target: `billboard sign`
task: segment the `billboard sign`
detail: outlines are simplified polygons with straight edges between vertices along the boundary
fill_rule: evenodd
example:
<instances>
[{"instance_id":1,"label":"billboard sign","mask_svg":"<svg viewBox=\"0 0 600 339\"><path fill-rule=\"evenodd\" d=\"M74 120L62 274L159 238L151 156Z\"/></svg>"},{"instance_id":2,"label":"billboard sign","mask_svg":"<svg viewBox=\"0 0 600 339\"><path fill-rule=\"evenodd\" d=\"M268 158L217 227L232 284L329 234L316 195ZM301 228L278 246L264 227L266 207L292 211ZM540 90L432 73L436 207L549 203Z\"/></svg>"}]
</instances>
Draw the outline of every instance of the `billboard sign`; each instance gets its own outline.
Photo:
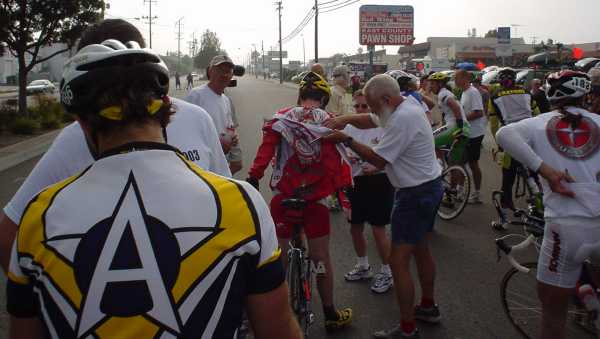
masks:
<instances>
[{"instance_id":1,"label":"billboard sign","mask_svg":"<svg viewBox=\"0 0 600 339\"><path fill-rule=\"evenodd\" d=\"M272 58L279 58L279 51L268 51L268 56ZM282 55L284 59L288 58L287 51L282 51Z\"/></svg>"},{"instance_id":2,"label":"billboard sign","mask_svg":"<svg viewBox=\"0 0 600 339\"><path fill-rule=\"evenodd\" d=\"M508 57L512 56L511 36L511 32L510 27L497 27L497 45L495 49L495 53L497 57Z\"/></svg>"},{"instance_id":3,"label":"billboard sign","mask_svg":"<svg viewBox=\"0 0 600 339\"><path fill-rule=\"evenodd\" d=\"M362 5L359 10L359 43L362 45L412 45L414 38L414 8L410 6L382 5Z\"/></svg>"},{"instance_id":4,"label":"billboard sign","mask_svg":"<svg viewBox=\"0 0 600 339\"><path fill-rule=\"evenodd\" d=\"M510 27L498 27L497 30L497 34L498 44L510 44L511 42L511 36Z\"/></svg>"}]
</instances>

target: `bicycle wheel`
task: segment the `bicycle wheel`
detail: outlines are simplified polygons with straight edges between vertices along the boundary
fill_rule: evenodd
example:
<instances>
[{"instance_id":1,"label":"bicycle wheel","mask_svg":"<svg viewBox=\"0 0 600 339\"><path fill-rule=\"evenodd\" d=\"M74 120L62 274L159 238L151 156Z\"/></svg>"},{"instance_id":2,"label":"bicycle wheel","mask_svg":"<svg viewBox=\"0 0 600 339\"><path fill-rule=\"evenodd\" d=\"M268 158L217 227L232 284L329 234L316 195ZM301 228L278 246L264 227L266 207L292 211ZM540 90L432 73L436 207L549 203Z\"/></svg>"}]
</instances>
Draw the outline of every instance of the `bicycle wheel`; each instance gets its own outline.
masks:
<instances>
[{"instance_id":1,"label":"bicycle wheel","mask_svg":"<svg viewBox=\"0 0 600 339\"><path fill-rule=\"evenodd\" d=\"M298 251L293 250L288 253L288 260L289 260L287 272L287 280L289 288L289 297L290 305L296 316L299 312L300 302L301 295L299 294L300 288L300 275L301 269Z\"/></svg>"},{"instance_id":2,"label":"bicycle wheel","mask_svg":"<svg viewBox=\"0 0 600 339\"><path fill-rule=\"evenodd\" d=\"M438 216L444 220L451 220L459 216L466 206L469 197L470 189L470 178L463 166L454 165L445 169L442 173L443 196L438 211ZM458 183L462 183L462 185L458 185Z\"/></svg>"},{"instance_id":3,"label":"bicycle wheel","mask_svg":"<svg viewBox=\"0 0 600 339\"><path fill-rule=\"evenodd\" d=\"M507 272L503 278L500 291L503 309L509 319L516 330L525 338L538 338L541 332L542 318L542 309L541 304L537 296L537 263L533 262L522 264L531 270L526 274L512 268ZM574 297L569 304L566 326L567 338L592 338L594 333L593 324L590 320L590 314L581 307L575 304L576 298Z\"/></svg>"},{"instance_id":4,"label":"bicycle wheel","mask_svg":"<svg viewBox=\"0 0 600 339\"><path fill-rule=\"evenodd\" d=\"M294 251L291 253L288 271L288 278L290 301L291 307L295 314L300 326L303 330L305 334L307 333L309 324L307 310L307 303L305 291L305 280L303 271L303 260L299 251Z\"/></svg>"}]
</instances>

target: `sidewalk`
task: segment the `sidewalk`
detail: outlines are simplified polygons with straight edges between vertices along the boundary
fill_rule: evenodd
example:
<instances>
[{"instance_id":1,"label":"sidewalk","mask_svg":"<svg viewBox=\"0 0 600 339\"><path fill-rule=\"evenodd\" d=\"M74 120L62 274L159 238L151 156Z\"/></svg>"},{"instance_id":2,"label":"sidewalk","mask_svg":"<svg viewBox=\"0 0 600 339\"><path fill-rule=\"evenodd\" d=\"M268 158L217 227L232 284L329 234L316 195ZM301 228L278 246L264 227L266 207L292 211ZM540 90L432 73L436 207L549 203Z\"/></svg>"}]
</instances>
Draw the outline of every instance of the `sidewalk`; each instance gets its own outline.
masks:
<instances>
[{"instance_id":1,"label":"sidewalk","mask_svg":"<svg viewBox=\"0 0 600 339\"><path fill-rule=\"evenodd\" d=\"M17 86L8 86L0 85L0 93L11 93L19 91Z\"/></svg>"},{"instance_id":2,"label":"sidewalk","mask_svg":"<svg viewBox=\"0 0 600 339\"><path fill-rule=\"evenodd\" d=\"M6 147L0 148L0 172L43 154L48 149L55 138L61 130L60 128L56 130Z\"/></svg>"}]
</instances>

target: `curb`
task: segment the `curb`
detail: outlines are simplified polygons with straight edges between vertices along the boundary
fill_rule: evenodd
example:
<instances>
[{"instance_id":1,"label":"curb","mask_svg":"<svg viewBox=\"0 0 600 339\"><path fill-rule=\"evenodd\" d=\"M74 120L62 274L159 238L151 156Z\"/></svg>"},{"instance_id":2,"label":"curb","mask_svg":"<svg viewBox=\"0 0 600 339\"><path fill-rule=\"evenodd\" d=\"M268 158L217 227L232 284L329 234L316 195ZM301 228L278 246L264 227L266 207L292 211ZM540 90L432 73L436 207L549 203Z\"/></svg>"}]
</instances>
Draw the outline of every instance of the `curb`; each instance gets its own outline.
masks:
<instances>
[{"instance_id":1,"label":"curb","mask_svg":"<svg viewBox=\"0 0 600 339\"><path fill-rule=\"evenodd\" d=\"M0 148L0 172L4 171L8 169L38 156L46 152L56 137L62 129L56 130L6 147Z\"/></svg>"}]
</instances>

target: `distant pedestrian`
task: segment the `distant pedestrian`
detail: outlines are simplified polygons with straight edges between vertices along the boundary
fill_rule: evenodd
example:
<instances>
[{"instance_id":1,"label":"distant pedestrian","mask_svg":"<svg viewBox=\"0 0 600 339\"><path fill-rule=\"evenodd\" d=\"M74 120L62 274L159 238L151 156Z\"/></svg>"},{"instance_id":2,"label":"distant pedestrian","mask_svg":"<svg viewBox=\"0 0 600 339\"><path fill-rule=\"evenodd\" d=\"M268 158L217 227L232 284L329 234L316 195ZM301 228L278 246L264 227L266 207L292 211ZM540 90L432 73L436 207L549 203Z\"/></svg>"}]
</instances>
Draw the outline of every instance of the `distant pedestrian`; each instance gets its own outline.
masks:
<instances>
[{"instance_id":1,"label":"distant pedestrian","mask_svg":"<svg viewBox=\"0 0 600 339\"><path fill-rule=\"evenodd\" d=\"M180 74L177 71L175 74L176 90L180 90L181 88Z\"/></svg>"},{"instance_id":2,"label":"distant pedestrian","mask_svg":"<svg viewBox=\"0 0 600 339\"><path fill-rule=\"evenodd\" d=\"M187 81L186 90L191 90L193 87L193 76L190 72L187 77Z\"/></svg>"},{"instance_id":3,"label":"distant pedestrian","mask_svg":"<svg viewBox=\"0 0 600 339\"><path fill-rule=\"evenodd\" d=\"M551 108L545 92L545 91L541 89L542 83L541 79L533 79L531 83L531 98L536 102L541 114L542 113L550 112Z\"/></svg>"},{"instance_id":4,"label":"distant pedestrian","mask_svg":"<svg viewBox=\"0 0 600 339\"><path fill-rule=\"evenodd\" d=\"M332 95L326 110L336 116L345 115L351 113L351 99L349 95L347 95L347 90L350 80L348 67L344 65L341 65L334 68L333 77L334 86L332 88Z\"/></svg>"},{"instance_id":5,"label":"distant pedestrian","mask_svg":"<svg viewBox=\"0 0 600 339\"><path fill-rule=\"evenodd\" d=\"M600 114L600 69L596 68L591 69L588 74L591 80L591 90L589 94L587 99L588 105L588 110L593 113Z\"/></svg>"},{"instance_id":6,"label":"distant pedestrian","mask_svg":"<svg viewBox=\"0 0 600 339\"><path fill-rule=\"evenodd\" d=\"M320 63L316 63L312 65L310 71L314 72L318 74L322 77L326 79L328 77L326 77L324 68Z\"/></svg>"},{"instance_id":7,"label":"distant pedestrian","mask_svg":"<svg viewBox=\"0 0 600 339\"><path fill-rule=\"evenodd\" d=\"M357 92L360 88L361 79L359 75L355 72L353 76L351 78L352 93L353 93Z\"/></svg>"}]
</instances>

